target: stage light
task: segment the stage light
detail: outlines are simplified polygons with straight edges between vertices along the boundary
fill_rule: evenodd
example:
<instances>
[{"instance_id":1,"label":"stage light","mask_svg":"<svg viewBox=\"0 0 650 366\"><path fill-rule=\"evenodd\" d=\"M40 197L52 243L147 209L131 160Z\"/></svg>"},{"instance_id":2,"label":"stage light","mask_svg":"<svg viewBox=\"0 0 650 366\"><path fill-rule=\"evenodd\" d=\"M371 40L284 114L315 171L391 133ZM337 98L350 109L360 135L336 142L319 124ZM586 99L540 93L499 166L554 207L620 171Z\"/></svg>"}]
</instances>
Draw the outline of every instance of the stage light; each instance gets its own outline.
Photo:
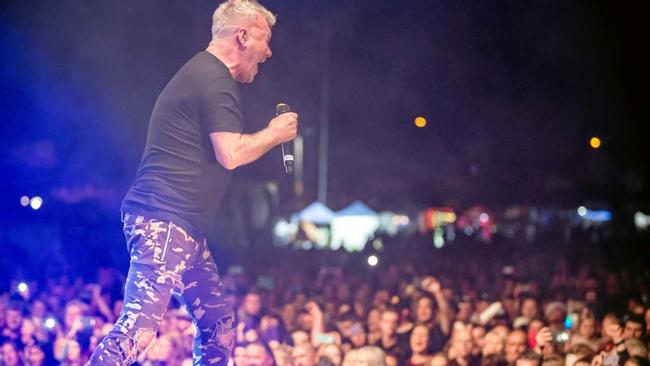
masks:
<instances>
[{"instance_id":1,"label":"stage light","mask_svg":"<svg viewBox=\"0 0 650 366\"><path fill-rule=\"evenodd\" d=\"M423 128L426 127L427 123L427 121L424 117L420 116L419 116L415 118L414 122L415 126L419 128Z\"/></svg>"},{"instance_id":2,"label":"stage light","mask_svg":"<svg viewBox=\"0 0 650 366\"><path fill-rule=\"evenodd\" d=\"M28 196L24 195L20 198L20 202L21 206L26 207L28 206L30 202L30 198Z\"/></svg>"},{"instance_id":3,"label":"stage light","mask_svg":"<svg viewBox=\"0 0 650 366\"><path fill-rule=\"evenodd\" d=\"M378 263L378 257L374 255L370 255L367 259L368 265L372 266L376 266Z\"/></svg>"},{"instance_id":4,"label":"stage light","mask_svg":"<svg viewBox=\"0 0 650 366\"><path fill-rule=\"evenodd\" d=\"M410 221L409 217L405 215L394 215L393 218L393 223L397 225L408 225Z\"/></svg>"},{"instance_id":5,"label":"stage light","mask_svg":"<svg viewBox=\"0 0 650 366\"><path fill-rule=\"evenodd\" d=\"M405 215L394 215L393 218L393 223L396 225L408 225L410 221L409 217Z\"/></svg>"},{"instance_id":6,"label":"stage light","mask_svg":"<svg viewBox=\"0 0 650 366\"><path fill-rule=\"evenodd\" d=\"M442 228L441 227L437 227L434 232L433 243L434 243L434 247L439 249L443 247L445 243L444 236L443 237L444 232Z\"/></svg>"},{"instance_id":7,"label":"stage light","mask_svg":"<svg viewBox=\"0 0 650 366\"><path fill-rule=\"evenodd\" d=\"M594 149L598 149L601 145L601 139L595 136L590 139L590 146Z\"/></svg>"},{"instance_id":8,"label":"stage light","mask_svg":"<svg viewBox=\"0 0 650 366\"><path fill-rule=\"evenodd\" d=\"M637 211L634 216L634 220L636 228L639 230L643 230L647 229L650 225L650 215L647 215L640 211Z\"/></svg>"},{"instance_id":9,"label":"stage light","mask_svg":"<svg viewBox=\"0 0 650 366\"><path fill-rule=\"evenodd\" d=\"M50 317L46 319L44 323L44 326L49 329L53 329L54 328L56 324L56 320L54 318Z\"/></svg>"},{"instance_id":10,"label":"stage light","mask_svg":"<svg viewBox=\"0 0 650 366\"><path fill-rule=\"evenodd\" d=\"M587 214L587 210L586 207L582 206L580 206L579 208L578 206L577 212L579 216L583 217Z\"/></svg>"},{"instance_id":11,"label":"stage light","mask_svg":"<svg viewBox=\"0 0 650 366\"><path fill-rule=\"evenodd\" d=\"M604 210L591 210L587 209L585 214L582 218L587 221L596 222L600 223L605 222L611 221L612 215L610 211Z\"/></svg>"},{"instance_id":12,"label":"stage light","mask_svg":"<svg viewBox=\"0 0 650 366\"><path fill-rule=\"evenodd\" d=\"M479 219L481 223L487 223L489 220L489 215L486 213L482 213L479 215Z\"/></svg>"},{"instance_id":13,"label":"stage light","mask_svg":"<svg viewBox=\"0 0 650 366\"><path fill-rule=\"evenodd\" d=\"M19 293L23 293L27 291L28 290L28 286L25 282L21 282L17 285L17 289Z\"/></svg>"},{"instance_id":14,"label":"stage light","mask_svg":"<svg viewBox=\"0 0 650 366\"><path fill-rule=\"evenodd\" d=\"M37 210L41 207L43 203L43 199L39 196L32 197L29 203L32 209Z\"/></svg>"}]
</instances>

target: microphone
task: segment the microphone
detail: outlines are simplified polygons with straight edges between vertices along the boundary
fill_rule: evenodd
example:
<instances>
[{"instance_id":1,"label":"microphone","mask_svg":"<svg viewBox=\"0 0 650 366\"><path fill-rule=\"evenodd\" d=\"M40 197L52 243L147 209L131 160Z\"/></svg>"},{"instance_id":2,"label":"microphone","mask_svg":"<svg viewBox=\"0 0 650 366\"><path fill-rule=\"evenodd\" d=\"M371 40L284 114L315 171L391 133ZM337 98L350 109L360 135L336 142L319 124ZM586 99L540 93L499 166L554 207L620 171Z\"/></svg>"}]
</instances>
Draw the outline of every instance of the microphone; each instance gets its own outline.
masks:
<instances>
[{"instance_id":1,"label":"microphone","mask_svg":"<svg viewBox=\"0 0 650 366\"><path fill-rule=\"evenodd\" d=\"M286 174L293 174L294 166L294 161L293 146L292 142L286 142L281 144L281 148L283 157L283 162L285 169ZM284 113L291 112L290 108L287 104L283 103L276 104L276 116Z\"/></svg>"}]
</instances>

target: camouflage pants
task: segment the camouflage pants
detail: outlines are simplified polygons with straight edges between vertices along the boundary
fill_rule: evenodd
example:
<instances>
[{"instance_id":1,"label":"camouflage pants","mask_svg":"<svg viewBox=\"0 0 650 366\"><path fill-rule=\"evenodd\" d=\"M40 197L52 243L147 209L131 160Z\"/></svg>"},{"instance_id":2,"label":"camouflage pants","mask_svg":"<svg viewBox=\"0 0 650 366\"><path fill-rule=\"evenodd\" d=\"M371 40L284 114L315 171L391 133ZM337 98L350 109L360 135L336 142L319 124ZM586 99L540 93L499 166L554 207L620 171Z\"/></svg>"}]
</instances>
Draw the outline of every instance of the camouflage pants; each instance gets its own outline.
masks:
<instances>
[{"instance_id":1,"label":"camouflage pants","mask_svg":"<svg viewBox=\"0 0 650 366\"><path fill-rule=\"evenodd\" d=\"M123 218L125 235L130 256L130 266L125 288L124 303L119 317L109 334L105 337L90 358L88 365L127 365L135 362L138 353L143 351L155 336L173 292L180 296L198 329L194 344L194 365L226 365L234 342L233 312L222 293L222 284L214 261L205 241L199 242L190 237L183 229L173 223L126 214Z\"/></svg>"}]
</instances>

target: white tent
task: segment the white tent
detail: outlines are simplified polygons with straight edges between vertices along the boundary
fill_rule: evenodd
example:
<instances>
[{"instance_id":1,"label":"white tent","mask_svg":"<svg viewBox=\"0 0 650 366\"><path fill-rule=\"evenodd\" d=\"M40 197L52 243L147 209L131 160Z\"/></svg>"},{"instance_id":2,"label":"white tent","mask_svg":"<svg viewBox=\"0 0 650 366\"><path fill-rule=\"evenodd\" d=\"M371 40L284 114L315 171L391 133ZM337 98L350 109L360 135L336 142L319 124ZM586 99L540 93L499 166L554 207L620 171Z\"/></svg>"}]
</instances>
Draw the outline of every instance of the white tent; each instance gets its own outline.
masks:
<instances>
[{"instance_id":1,"label":"white tent","mask_svg":"<svg viewBox=\"0 0 650 366\"><path fill-rule=\"evenodd\" d=\"M300 221L308 221L318 225L329 225L335 216L334 212L322 203L319 201L315 201L297 213L296 218Z\"/></svg>"},{"instance_id":2,"label":"white tent","mask_svg":"<svg viewBox=\"0 0 650 366\"><path fill-rule=\"evenodd\" d=\"M332 237L331 244L331 248L335 250L341 247L348 251L361 251L367 242L374 234L378 228L380 222L378 214L361 201L356 201L338 212L331 222Z\"/></svg>"}]
</instances>

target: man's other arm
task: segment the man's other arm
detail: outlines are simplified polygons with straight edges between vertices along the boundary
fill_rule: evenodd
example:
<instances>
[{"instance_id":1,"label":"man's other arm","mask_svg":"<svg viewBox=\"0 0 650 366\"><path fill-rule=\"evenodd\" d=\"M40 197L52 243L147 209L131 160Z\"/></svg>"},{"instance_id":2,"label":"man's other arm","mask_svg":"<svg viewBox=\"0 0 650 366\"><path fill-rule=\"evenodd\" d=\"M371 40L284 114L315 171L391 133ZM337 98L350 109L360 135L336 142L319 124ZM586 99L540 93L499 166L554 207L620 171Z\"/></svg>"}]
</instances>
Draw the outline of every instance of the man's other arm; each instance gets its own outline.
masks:
<instances>
[{"instance_id":1,"label":"man's other arm","mask_svg":"<svg viewBox=\"0 0 650 366\"><path fill-rule=\"evenodd\" d=\"M297 134L297 125L298 117L296 113L289 112L281 114L270 121L267 127L253 134L245 134L230 132L216 132L210 133L210 137L215 153L216 158L219 163L228 170L232 170L238 167L255 161L275 146L281 143L293 140Z\"/></svg>"}]
</instances>

